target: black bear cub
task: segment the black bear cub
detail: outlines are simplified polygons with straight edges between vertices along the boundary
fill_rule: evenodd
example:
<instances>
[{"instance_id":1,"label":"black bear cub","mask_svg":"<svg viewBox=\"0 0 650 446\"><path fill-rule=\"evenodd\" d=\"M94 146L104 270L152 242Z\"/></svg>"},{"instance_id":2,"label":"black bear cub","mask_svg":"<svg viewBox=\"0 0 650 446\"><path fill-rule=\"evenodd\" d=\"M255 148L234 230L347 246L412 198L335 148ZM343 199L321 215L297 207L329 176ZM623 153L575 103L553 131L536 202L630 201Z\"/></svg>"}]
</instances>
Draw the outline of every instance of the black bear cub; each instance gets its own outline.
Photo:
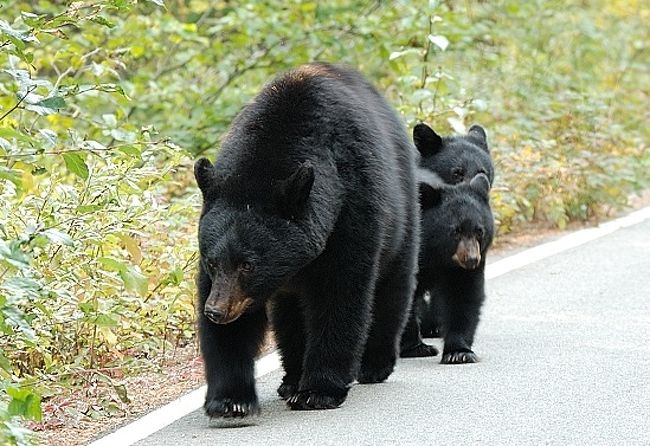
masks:
<instances>
[{"instance_id":1,"label":"black bear cub","mask_svg":"<svg viewBox=\"0 0 650 446\"><path fill-rule=\"evenodd\" d=\"M494 168L489 149L486 131L479 125L472 125L467 134L441 137L437 133L424 123L420 123L413 129L413 140L421 156L420 161L420 166L437 174L446 184L457 184L464 181L469 181L478 173L485 173L490 180L490 184L494 184ZM428 300L421 300L415 303L420 319L420 331L423 337L439 337L442 331L440 316L442 309L442 303L439 297L435 295L430 295Z\"/></svg>"},{"instance_id":2,"label":"black bear cub","mask_svg":"<svg viewBox=\"0 0 650 446\"><path fill-rule=\"evenodd\" d=\"M478 172L487 175L491 185L494 180L494 168L489 150L486 131L480 125L472 125L466 135L458 135L442 137L427 125L419 122L413 129L413 137L414 143L421 156L419 166L437 174L446 184L457 184L464 181L470 181Z\"/></svg>"},{"instance_id":3,"label":"black bear cub","mask_svg":"<svg viewBox=\"0 0 650 446\"><path fill-rule=\"evenodd\" d=\"M422 229L419 262L418 283L414 299L416 303L423 301L425 292L429 292L438 299L444 339L444 349L441 363L453 364L477 362L477 358L472 349L474 335L479 319L480 310L485 297L484 288L484 272L486 255L492 241L494 230L493 217L489 202L490 181L485 174L479 173L468 182L451 185L444 184L438 176L423 169L419 174ZM410 346L416 346L421 342L416 308L414 307L402 340L402 356L424 356L408 350Z\"/></svg>"},{"instance_id":4,"label":"black bear cub","mask_svg":"<svg viewBox=\"0 0 650 446\"><path fill-rule=\"evenodd\" d=\"M384 381L393 371L415 284L419 229L418 191L415 179L415 153L399 118L380 94L355 71L325 64L309 64L277 77L237 116L223 142L215 164L203 158L195 164L195 176L204 198L199 225L198 326L208 388L204 408L209 417L242 417L259 412L254 375L254 360L264 336L268 307L285 374L278 391L292 409L326 409L338 407L345 400L352 382L371 383Z\"/></svg>"}]
</instances>

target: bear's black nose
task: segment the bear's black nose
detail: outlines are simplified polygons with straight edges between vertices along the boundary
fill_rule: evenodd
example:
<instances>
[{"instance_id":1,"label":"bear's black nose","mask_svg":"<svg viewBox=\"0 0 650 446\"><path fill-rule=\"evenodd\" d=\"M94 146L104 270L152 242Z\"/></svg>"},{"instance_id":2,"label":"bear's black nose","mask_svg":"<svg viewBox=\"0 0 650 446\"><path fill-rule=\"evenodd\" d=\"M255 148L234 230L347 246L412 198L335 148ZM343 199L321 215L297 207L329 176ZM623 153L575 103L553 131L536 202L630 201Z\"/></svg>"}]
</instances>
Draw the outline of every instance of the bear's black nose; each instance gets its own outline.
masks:
<instances>
[{"instance_id":1,"label":"bear's black nose","mask_svg":"<svg viewBox=\"0 0 650 446\"><path fill-rule=\"evenodd\" d=\"M465 259L464 263L465 269L472 270L476 269L478 267L479 261L479 257L470 256Z\"/></svg>"},{"instance_id":2,"label":"bear's black nose","mask_svg":"<svg viewBox=\"0 0 650 446\"><path fill-rule=\"evenodd\" d=\"M225 313L214 308L205 307L204 311L204 315L210 320L215 323L219 324L224 319Z\"/></svg>"}]
</instances>

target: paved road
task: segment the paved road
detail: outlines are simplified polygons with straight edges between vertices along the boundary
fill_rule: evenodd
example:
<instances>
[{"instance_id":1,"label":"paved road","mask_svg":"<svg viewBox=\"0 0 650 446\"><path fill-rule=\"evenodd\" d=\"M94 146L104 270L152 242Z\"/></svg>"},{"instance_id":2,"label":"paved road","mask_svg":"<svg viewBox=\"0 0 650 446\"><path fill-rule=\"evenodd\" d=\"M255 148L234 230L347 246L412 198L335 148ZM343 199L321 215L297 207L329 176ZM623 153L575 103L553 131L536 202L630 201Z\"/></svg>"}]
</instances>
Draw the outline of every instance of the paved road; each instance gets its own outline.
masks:
<instances>
[{"instance_id":1,"label":"paved road","mask_svg":"<svg viewBox=\"0 0 650 446\"><path fill-rule=\"evenodd\" d=\"M417 444L458 445L465 444L650 445L650 242L650 220L641 223L495 278L488 282L488 298L474 350L483 358L481 363L469 365L439 365L438 358L400 360L396 372L383 385L354 385L344 406L332 411L293 412L274 393L282 375L278 370L257 380L263 413L252 426L233 428L208 427L208 421L201 412L194 412L142 441L137 445L292 445L327 444L336 445Z\"/></svg>"}]
</instances>

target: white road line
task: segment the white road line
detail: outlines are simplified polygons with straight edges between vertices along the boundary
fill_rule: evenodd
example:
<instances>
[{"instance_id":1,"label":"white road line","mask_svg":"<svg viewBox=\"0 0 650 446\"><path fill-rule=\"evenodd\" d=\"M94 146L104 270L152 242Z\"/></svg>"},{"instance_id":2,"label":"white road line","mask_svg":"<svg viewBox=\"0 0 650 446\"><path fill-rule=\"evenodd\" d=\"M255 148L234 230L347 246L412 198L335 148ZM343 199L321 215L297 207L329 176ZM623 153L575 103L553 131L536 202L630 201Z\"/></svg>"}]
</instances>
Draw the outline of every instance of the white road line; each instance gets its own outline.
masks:
<instances>
[{"instance_id":1,"label":"white road line","mask_svg":"<svg viewBox=\"0 0 650 446\"><path fill-rule=\"evenodd\" d=\"M580 230L566 235L557 240L536 246L490 264L486 268L486 279L495 278L517 269L584 244L612 233L620 229L640 223L650 218L650 206L623 217L602 224L596 227ZM198 409L202 406L206 391L206 385L183 396L123 427L93 442L88 446L129 446L145 438L190 413ZM281 365L277 351L260 358L256 363L256 377L262 376L279 369Z\"/></svg>"},{"instance_id":2,"label":"white road line","mask_svg":"<svg viewBox=\"0 0 650 446\"><path fill-rule=\"evenodd\" d=\"M525 250L521 252L495 262L486 266L486 279L492 279L507 273L511 271L560 253L584 244L612 233L620 229L634 225L650 218L650 207L646 207L625 216L599 225L599 226L576 231L568 234L554 241L548 242Z\"/></svg>"},{"instance_id":3,"label":"white road line","mask_svg":"<svg viewBox=\"0 0 650 446\"><path fill-rule=\"evenodd\" d=\"M129 446L160 430L186 415L202 407L207 389L205 385L157 409L119 429L93 442L88 446ZM255 376L260 377L280 368L280 360L278 352L274 351L256 361L255 368Z\"/></svg>"}]
</instances>

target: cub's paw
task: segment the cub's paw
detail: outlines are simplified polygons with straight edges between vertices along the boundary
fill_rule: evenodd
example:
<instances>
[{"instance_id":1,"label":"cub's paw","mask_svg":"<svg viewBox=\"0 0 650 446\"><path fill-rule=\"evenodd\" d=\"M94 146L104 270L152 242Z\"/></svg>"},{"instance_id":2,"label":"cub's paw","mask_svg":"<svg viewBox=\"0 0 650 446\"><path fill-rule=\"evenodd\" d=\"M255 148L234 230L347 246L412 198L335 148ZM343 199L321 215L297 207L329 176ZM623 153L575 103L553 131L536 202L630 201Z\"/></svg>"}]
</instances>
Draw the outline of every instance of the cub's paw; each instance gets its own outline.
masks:
<instances>
[{"instance_id":1,"label":"cub's paw","mask_svg":"<svg viewBox=\"0 0 650 446\"><path fill-rule=\"evenodd\" d=\"M401 351L400 357L404 358L415 357L429 357L438 355L439 352L437 348L433 346L424 343L420 343L419 345Z\"/></svg>"},{"instance_id":2,"label":"cub's paw","mask_svg":"<svg viewBox=\"0 0 650 446\"><path fill-rule=\"evenodd\" d=\"M357 381L361 384L366 384L379 383L385 381L392 373L394 369L394 361L392 361L387 364L383 365L373 365L373 366L362 364L361 368L358 374Z\"/></svg>"},{"instance_id":3,"label":"cub's paw","mask_svg":"<svg viewBox=\"0 0 650 446\"><path fill-rule=\"evenodd\" d=\"M426 327L422 326L421 329L421 336L424 338L438 338L442 337L441 333L442 333L441 329L437 326L433 325Z\"/></svg>"},{"instance_id":4,"label":"cub's paw","mask_svg":"<svg viewBox=\"0 0 650 446\"><path fill-rule=\"evenodd\" d=\"M277 391L278 395L284 400L288 399L293 395L297 393L297 384L284 382L278 387Z\"/></svg>"},{"instance_id":5,"label":"cub's paw","mask_svg":"<svg viewBox=\"0 0 650 446\"><path fill-rule=\"evenodd\" d=\"M479 362L479 358L477 356L474 352L470 350L471 351L456 351L445 353L442 357L441 364L456 364L475 363Z\"/></svg>"},{"instance_id":6,"label":"cub's paw","mask_svg":"<svg viewBox=\"0 0 650 446\"><path fill-rule=\"evenodd\" d=\"M249 416L258 415L260 411L259 405L257 399L249 401L227 398L212 398L210 399L206 399L204 406L205 414L211 418L243 418Z\"/></svg>"},{"instance_id":7,"label":"cub's paw","mask_svg":"<svg viewBox=\"0 0 650 446\"><path fill-rule=\"evenodd\" d=\"M345 400L347 396L347 388L346 390L333 394L307 390L300 391L292 395L287 401L288 406L293 410L311 410L334 409L339 407Z\"/></svg>"}]
</instances>

